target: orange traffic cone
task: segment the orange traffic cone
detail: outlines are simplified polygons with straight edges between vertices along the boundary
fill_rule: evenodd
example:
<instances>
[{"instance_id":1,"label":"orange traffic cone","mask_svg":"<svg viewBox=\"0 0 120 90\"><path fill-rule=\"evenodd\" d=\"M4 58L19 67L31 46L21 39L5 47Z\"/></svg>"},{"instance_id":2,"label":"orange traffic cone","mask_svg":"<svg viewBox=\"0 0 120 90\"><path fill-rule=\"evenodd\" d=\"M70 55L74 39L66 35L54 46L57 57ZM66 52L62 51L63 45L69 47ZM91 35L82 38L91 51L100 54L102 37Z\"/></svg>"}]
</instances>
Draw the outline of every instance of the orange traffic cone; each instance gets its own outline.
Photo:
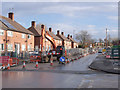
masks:
<instances>
[{"instance_id":1,"label":"orange traffic cone","mask_svg":"<svg viewBox=\"0 0 120 90\"><path fill-rule=\"evenodd\" d=\"M3 63L2 65L2 69L4 70L5 69L5 65Z\"/></svg>"},{"instance_id":2,"label":"orange traffic cone","mask_svg":"<svg viewBox=\"0 0 120 90\"><path fill-rule=\"evenodd\" d=\"M53 56L51 56L50 62L50 66L53 66Z\"/></svg>"},{"instance_id":3,"label":"orange traffic cone","mask_svg":"<svg viewBox=\"0 0 120 90\"><path fill-rule=\"evenodd\" d=\"M23 63L23 68L25 68L25 60Z\"/></svg>"},{"instance_id":4,"label":"orange traffic cone","mask_svg":"<svg viewBox=\"0 0 120 90\"><path fill-rule=\"evenodd\" d=\"M67 63L70 63L69 59L67 59Z\"/></svg>"},{"instance_id":5,"label":"orange traffic cone","mask_svg":"<svg viewBox=\"0 0 120 90\"><path fill-rule=\"evenodd\" d=\"M72 57L72 61L75 61L73 59Z\"/></svg>"},{"instance_id":6,"label":"orange traffic cone","mask_svg":"<svg viewBox=\"0 0 120 90\"><path fill-rule=\"evenodd\" d=\"M65 59L65 63L67 64L67 59Z\"/></svg>"},{"instance_id":7,"label":"orange traffic cone","mask_svg":"<svg viewBox=\"0 0 120 90\"><path fill-rule=\"evenodd\" d=\"M53 66L53 60L51 58L50 65Z\"/></svg>"},{"instance_id":8,"label":"orange traffic cone","mask_svg":"<svg viewBox=\"0 0 120 90\"><path fill-rule=\"evenodd\" d=\"M38 68L38 61L36 61L36 66L34 67Z\"/></svg>"},{"instance_id":9,"label":"orange traffic cone","mask_svg":"<svg viewBox=\"0 0 120 90\"><path fill-rule=\"evenodd\" d=\"M8 63L7 69L9 70L10 68L10 64Z\"/></svg>"}]
</instances>

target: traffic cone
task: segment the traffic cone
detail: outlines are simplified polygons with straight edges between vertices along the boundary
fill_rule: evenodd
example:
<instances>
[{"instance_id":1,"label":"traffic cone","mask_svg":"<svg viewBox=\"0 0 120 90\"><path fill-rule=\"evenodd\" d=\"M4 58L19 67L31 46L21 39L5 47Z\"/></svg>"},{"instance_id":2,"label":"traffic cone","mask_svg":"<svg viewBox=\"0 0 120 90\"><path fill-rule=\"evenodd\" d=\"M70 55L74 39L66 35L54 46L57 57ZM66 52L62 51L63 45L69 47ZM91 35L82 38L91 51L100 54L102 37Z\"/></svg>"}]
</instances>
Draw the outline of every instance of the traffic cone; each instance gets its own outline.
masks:
<instances>
[{"instance_id":1,"label":"traffic cone","mask_svg":"<svg viewBox=\"0 0 120 90\"><path fill-rule=\"evenodd\" d=\"M23 63L23 68L25 68L25 60Z\"/></svg>"},{"instance_id":2,"label":"traffic cone","mask_svg":"<svg viewBox=\"0 0 120 90\"><path fill-rule=\"evenodd\" d=\"M67 59L65 59L65 63L67 64Z\"/></svg>"},{"instance_id":3,"label":"traffic cone","mask_svg":"<svg viewBox=\"0 0 120 90\"><path fill-rule=\"evenodd\" d=\"M7 69L9 70L10 68L10 64L8 63Z\"/></svg>"},{"instance_id":4,"label":"traffic cone","mask_svg":"<svg viewBox=\"0 0 120 90\"><path fill-rule=\"evenodd\" d=\"M53 56L51 56L50 65L51 66L53 66Z\"/></svg>"},{"instance_id":5,"label":"traffic cone","mask_svg":"<svg viewBox=\"0 0 120 90\"><path fill-rule=\"evenodd\" d=\"M72 57L72 61L75 61L73 59Z\"/></svg>"},{"instance_id":6,"label":"traffic cone","mask_svg":"<svg viewBox=\"0 0 120 90\"><path fill-rule=\"evenodd\" d=\"M67 63L70 63L69 59L67 59Z\"/></svg>"},{"instance_id":7,"label":"traffic cone","mask_svg":"<svg viewBox=\"0 0 120 90\"><path fill-rule=\"evenodd\" d=\"M3 63L2 65L2 69L4 70L5 69L5 65Z\"/></svg>"},{"instance_id":8,"label":"traffic cone","mask_svg":"<svg viewBox=\"0 0 120 90\"><path fill-rule=\"evenodd\" d=\"M35 68L38 68L38 61L36 61L36 65Z\"/></svg>"},{"instance_id":9,"label":"traffic cone","mask_svg":"<svg viewBox=\"0 0 120 90\"><path fill-rule=\"evenodd\" d=\"M50 65L53 66L53 60L51 58Z\"/></svg>"},{"instance_id":10,"label":"traffic cone","mask_svg":"<svg viewBox=\"0 0 120 90\"><path fill-rule=\"evenodd\" d=\"M77 61L77 56L76 59Z\"/></svg>"}]
</instances>

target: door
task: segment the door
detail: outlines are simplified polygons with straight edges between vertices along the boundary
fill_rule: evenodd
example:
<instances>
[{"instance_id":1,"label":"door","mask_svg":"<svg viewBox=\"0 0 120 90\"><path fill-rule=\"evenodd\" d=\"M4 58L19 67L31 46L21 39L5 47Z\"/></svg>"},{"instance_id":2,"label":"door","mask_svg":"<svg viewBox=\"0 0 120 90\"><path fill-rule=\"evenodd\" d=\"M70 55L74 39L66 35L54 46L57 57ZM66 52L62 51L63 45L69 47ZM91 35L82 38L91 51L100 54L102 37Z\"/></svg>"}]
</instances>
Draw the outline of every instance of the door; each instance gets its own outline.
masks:
<instances>
[{"instance_id":1,"label":"door","mask_svg":"<svg viewBox=\"0 0 120 90\"><path fill-rule=\"evenodd\" d=\"M20 52L20 44L15 44L15 50L17 53L18 55Z\"/></svg>"}]
</instances>

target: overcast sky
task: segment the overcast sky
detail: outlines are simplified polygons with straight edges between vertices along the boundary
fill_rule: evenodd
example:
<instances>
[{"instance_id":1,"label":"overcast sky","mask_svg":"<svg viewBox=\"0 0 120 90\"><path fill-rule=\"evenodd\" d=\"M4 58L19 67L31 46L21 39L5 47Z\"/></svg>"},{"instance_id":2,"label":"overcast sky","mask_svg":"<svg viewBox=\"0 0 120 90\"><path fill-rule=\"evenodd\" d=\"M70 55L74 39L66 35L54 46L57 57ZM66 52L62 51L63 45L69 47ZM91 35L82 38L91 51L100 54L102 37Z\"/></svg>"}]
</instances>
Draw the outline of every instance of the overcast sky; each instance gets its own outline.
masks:
<instances>
[{"instance_id":1,"label":"overcast sky","mask_svg":"<svg viewBox=\"0 0 120 90\"><path fill-rule=\"evenodd\" d=\"M109 30L108 34L110 34L112 38L113 37L117 37L118 33L118 3L112 2L102 2L104 3L98 2L83 2L85 3L80 2L76 3L78 2L41 2L3 2L2 5L2 15L7 17L8 12L12 10L9 8L14 8L13 13L14 11L15 20L26 28L30 27L31 26L31 22L32 20L36 21L37 25L39 23L45 24L48 28L51 27L52 27L55 34L58 29L63 32L66 34L64 35L70 34L77 33L81 31L81 30L85 30L89 31L89 33L93 35L93 38L105 38L105 29L108 28Z\"/></svg>"}]
</instances>

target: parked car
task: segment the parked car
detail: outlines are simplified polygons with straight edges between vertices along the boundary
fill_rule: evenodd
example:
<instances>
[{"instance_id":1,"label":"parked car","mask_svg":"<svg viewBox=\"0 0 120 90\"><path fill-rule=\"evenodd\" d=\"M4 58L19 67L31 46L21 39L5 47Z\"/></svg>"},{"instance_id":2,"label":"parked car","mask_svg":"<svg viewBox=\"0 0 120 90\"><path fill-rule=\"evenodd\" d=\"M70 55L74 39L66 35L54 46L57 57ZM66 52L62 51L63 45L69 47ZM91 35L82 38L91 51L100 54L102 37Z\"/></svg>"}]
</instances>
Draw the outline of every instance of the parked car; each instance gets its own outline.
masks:
<instances>
[{"instance_id":1,"label":"parked car","mask_svg":"<svg viewBox=\"0 0 120 90\"><path fill-rule=\"evenodd\" d=\"M98 49L98 53L102 53L102 49Z\"/></svg>"}]
</instances>

